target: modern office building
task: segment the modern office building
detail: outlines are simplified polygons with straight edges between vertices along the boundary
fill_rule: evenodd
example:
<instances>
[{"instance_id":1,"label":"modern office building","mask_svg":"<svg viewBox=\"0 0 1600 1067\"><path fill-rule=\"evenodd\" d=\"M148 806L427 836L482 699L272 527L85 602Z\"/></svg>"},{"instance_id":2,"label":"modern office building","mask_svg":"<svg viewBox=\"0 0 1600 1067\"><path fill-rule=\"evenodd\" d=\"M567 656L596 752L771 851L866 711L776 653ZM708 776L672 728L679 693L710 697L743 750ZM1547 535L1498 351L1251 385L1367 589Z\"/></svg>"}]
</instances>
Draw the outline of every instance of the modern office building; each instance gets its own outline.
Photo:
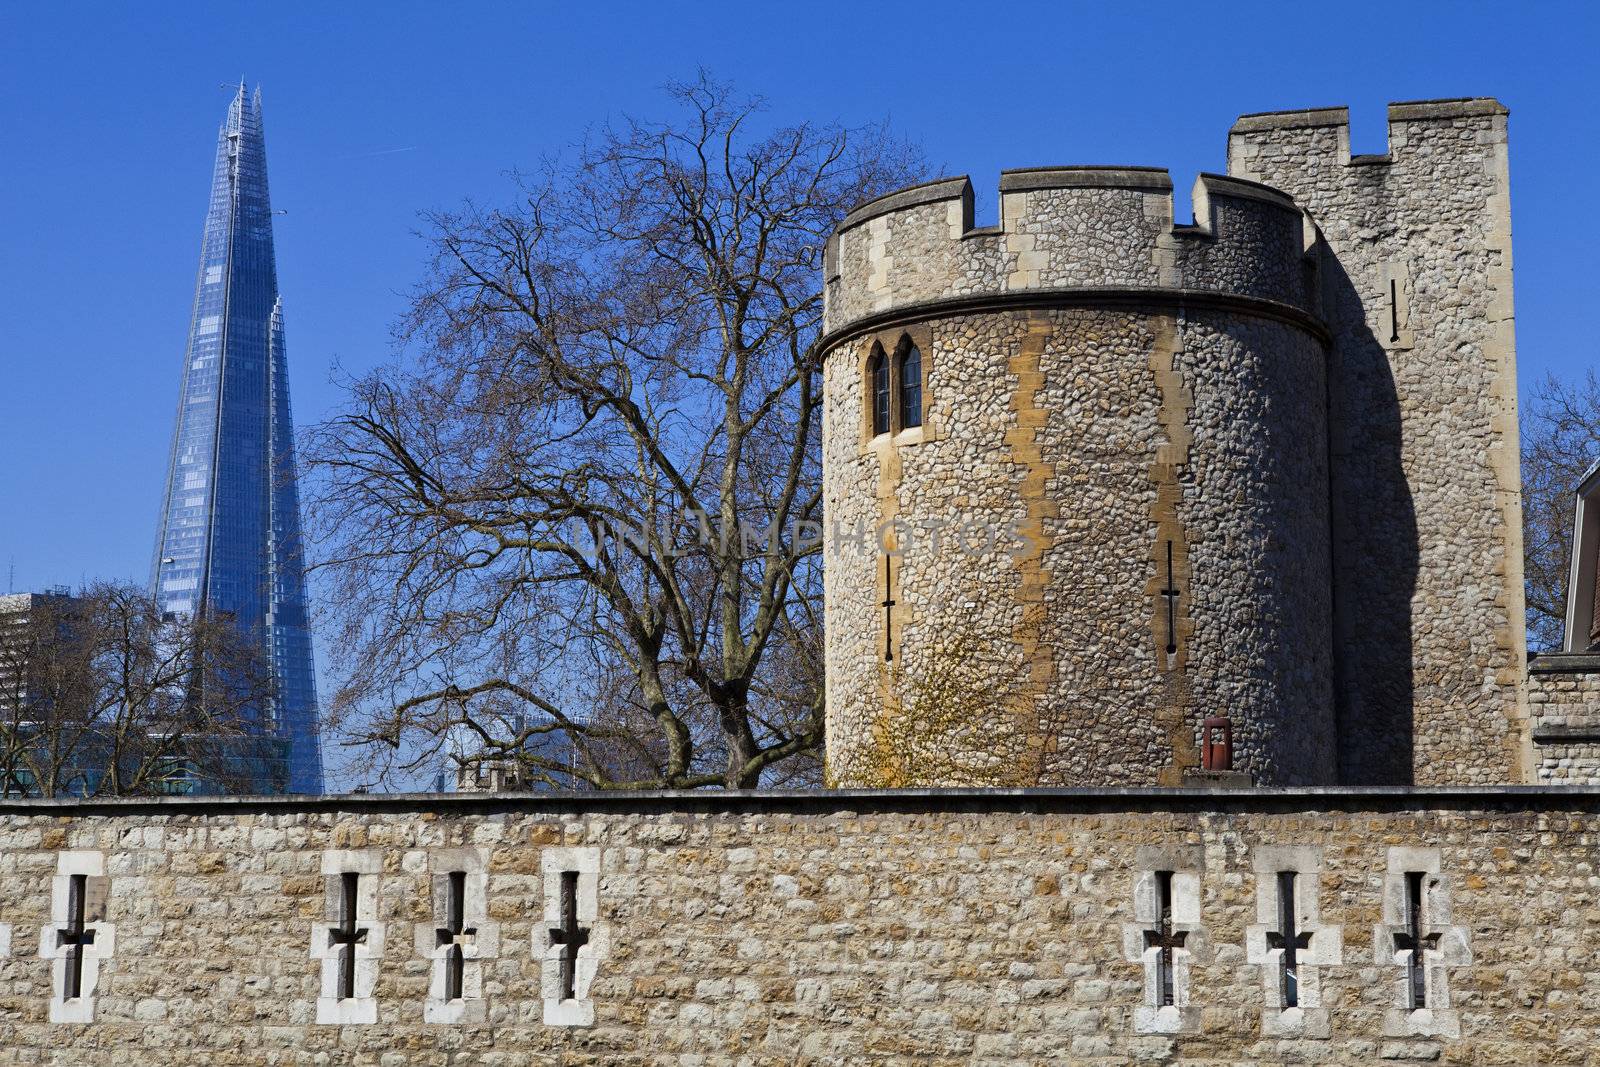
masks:
<instances>
[{"instance_id":1,"label":"modern office building","mask_svg":"<svg viewBox=\"0 0 1600 1067\"><path fill-rule=\"evenodd\" d=\"M255 792L320 793L323 787L313 660L300 551L300 525L281 300L278 291L259 88L252 98L241 82L219 134L211 197L204 227L200 263L152 577L155 594L168 612L228 615L261 640L271 662L277 691L273 706L261 709L263 734L285 744L287 766L266 773Z\"/></svg>"},{"instance_id":2,"label":"modern office building","mask_svg":"<svg viewBox=\"0 0 1600 1067\"><path fill-rule=\"evenodd\" d=\"M65 587L57 586L40 593L19 593L0 596L0 797L41 795L40 777L52 777L55 795L92 795L108 760L104 734L72 708L60 709L57 702L81 679L82 628L89 605Z\"/></svg>"},{"instance_id":3,"label":"modern office building","mask_svg":"<svg viewBox=\"0 0 1600 1067\"><path fill-rule=\"evenodd\" d=\"M42 615L63 620L70 618L77 601L66 588L56 587L41 593L23 593L0 595L0 729L16 721L34 698L33 683L29 676L33 652L33 629Z\"/></svg>"}]
</instances>

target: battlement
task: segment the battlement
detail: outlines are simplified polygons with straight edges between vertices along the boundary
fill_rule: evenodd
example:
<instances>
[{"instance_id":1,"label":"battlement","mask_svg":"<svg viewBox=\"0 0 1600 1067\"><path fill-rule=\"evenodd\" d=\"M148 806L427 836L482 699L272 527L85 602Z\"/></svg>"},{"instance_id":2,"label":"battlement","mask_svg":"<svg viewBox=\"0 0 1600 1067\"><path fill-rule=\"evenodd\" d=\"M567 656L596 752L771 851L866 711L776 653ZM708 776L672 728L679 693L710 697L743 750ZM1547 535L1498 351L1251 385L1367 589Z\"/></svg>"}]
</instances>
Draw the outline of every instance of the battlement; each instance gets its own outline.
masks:
<instances>
[{"instance_id":1,"label":"battlement","mask_svg":"<svg viewBox=\"0 0 1600 1067\"><path fill-rule=\"evenodd\" d=\"M830 239L826 257L828 328L835 331L868 316L933 301L1033 290L1094 289L1205 290L1263 299L1314 312L1303 263L1316 233L1292 198L1262 183L1216 174L1200 174L1192 188L1194 223L1176 224L1171 176L1163 167L1070 166L1006 170L999 181L1000 221L996 226L974 226L972 185L967 177L944 178L887 194L852 210Z\"/></svg>"},{"instance_id":2,"label":"battlement","mask_svg":"<svg viewBox=\"0 0 1600 1067\"><path fill-rule=\"evenodd\" d=\"M1237 173L1259 173L1253 159L1272 148L1303 154L1312 163L1320 161L1339 166L1388 165L1405 156L1409 147L1456 136L1463 127L1488 136L1471 138L1474 144L1504 142L1507 107L1490 97L1394 102L1387 106L1387 147L1384 153L1351 156L1348 108L1344 106L1247 114L1240 117L1229 131L1229 171Z\"/></svg>"}]
</instances>

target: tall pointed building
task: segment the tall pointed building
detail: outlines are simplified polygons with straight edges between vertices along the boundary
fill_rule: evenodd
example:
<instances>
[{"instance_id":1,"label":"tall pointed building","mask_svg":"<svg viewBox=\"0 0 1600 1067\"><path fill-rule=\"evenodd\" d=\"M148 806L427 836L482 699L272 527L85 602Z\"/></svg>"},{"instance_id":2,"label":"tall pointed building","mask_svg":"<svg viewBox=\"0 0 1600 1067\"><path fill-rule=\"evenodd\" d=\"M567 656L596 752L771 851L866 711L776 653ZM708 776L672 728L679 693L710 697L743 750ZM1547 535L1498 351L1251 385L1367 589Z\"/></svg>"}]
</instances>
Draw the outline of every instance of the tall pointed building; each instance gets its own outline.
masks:
<instances>
[{"instance_id":1,"label":"tall pointed building","mask_svg":"<svg viewBox=\"0 0 1600 1067\"><path fill-rule=\"evenodd\" d=\"M262 640L277 686L274 707L261 709L263 733L285 757L271 760L255 791L319 793L323 788L313 661L300 556L300 525L281 300L278 291L259 88L250 98L242 81L220 129L211 197L203 233L202 250L152 577L155 594L169 612L227 614Z\"/></svg>"}]
</instances>

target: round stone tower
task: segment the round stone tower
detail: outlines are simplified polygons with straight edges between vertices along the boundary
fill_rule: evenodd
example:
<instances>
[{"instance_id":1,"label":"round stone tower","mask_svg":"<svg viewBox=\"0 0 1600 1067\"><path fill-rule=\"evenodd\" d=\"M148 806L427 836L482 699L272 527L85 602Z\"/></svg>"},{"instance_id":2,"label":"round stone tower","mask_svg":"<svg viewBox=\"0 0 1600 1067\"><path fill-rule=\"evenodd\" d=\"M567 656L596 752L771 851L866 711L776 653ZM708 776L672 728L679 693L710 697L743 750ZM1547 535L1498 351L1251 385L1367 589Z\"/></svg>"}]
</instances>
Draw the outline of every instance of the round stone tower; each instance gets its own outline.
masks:
<instances>
[{"instance_id":1,"label":"round stone tower","mask_svg":"<svg viewBox=\"0 0 1600 1067\"><path fill-rule=\"evenodd\" d=\"M1326 784L1335 781L1325 387L1325 329L1317 315L1312 226L1288 196L1257 183L1203 174L1194 186L1195 225L1174 225L1171 181L1164 169L1079 167L1013 171L1001 176L1001 225L974 229L970 183L963 177L910 188L865 204L845 219L827 248L824 445L828 751L831 780L839 786L1177 784L1200 763L1200 731L1208 716L1231 721L1233 766L1261 784Z\"/></svg>"}]
</instances>

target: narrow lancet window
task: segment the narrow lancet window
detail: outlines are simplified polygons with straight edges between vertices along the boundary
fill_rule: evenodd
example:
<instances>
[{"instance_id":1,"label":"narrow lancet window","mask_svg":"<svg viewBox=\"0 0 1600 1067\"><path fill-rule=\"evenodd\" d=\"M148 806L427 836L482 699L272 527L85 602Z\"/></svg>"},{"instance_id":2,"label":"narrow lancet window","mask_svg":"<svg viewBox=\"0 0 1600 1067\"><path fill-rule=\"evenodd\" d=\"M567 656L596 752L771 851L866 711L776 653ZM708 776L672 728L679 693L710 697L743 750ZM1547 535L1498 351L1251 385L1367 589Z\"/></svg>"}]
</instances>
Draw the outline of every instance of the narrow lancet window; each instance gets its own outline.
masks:
<instances>
[{"instance_id":1,"label":"narrow lancet window","mask_svg":"<svg viewBox=\"0 0 1600 1067\"><path fill-rule=\"evenodd\" d=\"M1177 651L1176 616L1176 603L1180 593L1174 580L1173 542L1169 539L1166 543L1166 585L1159 593L1165 600L1167 620L1167 642L1165 648L1167 655L1171 656Z\"/></svg>"},{"instance_id":2,"label":"narrow lancet window","mask_svg":"<svg viewBox=\"0 0 1600 1067\"><path fill-rule=\"evenodd\" d=\"M1296 876L1295 872L1279 872L1280 927L1282 940L1282 955L1280 959L1283 1004L1285 1008L1298 1006L1298 972L1297 959L1298 939L1295 933L1295 912L1294 893Z\"/></svg>"},{"instance_id":3,"label":"narrow lancet window","mask_svg":"<svg viewBox=\"0 0 1600 1067\"><path fill-rule=\"evenodd\" d=\"M914 345L908 343L902 346L898 359L900 414L901 429L922 426L922 361L920 350Z\"/></svg>"},{"instance_id":4,"label":"narrow lancet window","mask_svg":"<svg viewBox=\"0 0 1600 1067\"><path fill-rule=\"evenodd\" d=\"M885 649L884 658L885 662L892 662L893 658L892 627L892 609L897 603L893 595L893 587L891 577L891 558L886 554L884 558L885 590L885 597L881 605L885 611Z\"/></svg>"},{"instance_id":5,"label":"narrow lancet window","mask_svg":"<svg viewBox=\"0 0 1600 1067\"><path fill-rule=\"evenodd\" d=\"M889 432L891 425L891 397L889 364L881 349L875 349L868 363L868 380L872 411L872 431L874 436Z\"/></svg>"},{"instance_id":6,"label":"narrow lancet window","mask_svg":"<svg viewBox=\"0 0 1600 1067\"><path fill-rule=\"evenodd\" d=\"M87 875L72 874L68 884L68 921L65 929L58 932L58 945L66 950L66 968L62 994L63 1000L78 1000L82 995L85 949L94 943L95 933L86 928Z\"/></svg>"}]
</instances>

